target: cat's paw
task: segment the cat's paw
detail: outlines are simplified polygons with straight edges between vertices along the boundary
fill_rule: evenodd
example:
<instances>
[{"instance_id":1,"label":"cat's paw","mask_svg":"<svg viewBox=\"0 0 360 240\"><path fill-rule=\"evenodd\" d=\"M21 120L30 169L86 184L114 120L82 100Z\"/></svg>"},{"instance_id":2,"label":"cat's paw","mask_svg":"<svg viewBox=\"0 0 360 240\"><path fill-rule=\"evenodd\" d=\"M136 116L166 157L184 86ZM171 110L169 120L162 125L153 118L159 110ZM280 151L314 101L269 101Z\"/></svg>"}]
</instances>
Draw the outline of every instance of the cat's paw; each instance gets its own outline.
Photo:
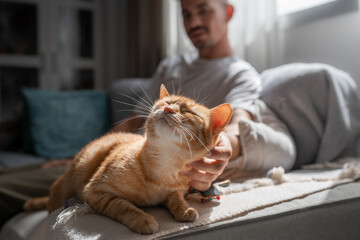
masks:
<instances>
[{"instance_id":1,"label":"cat's paw","mask_svg":"<svg viewBox=\"0 0 360 240\"><path fill-rule=\"evenodd\" d=\"M151 234L157 232L158 230L159 225L158 224L154 217L149 215L150 216L146 216L138 218L132 222L131 226L129 226L132 231L142 234Z\"/></svg>"},{"instance_id":2,"label":"cat's paw","mask_svg":"<svg viewBox=\"0 0 360 240\"><path fill-rule=\"evenodd\" d=\"M199 217L198 213L196 209L189 207L191 208L186 209L182 212L176 215L175 217L177 221L191 222L197 220Z\"/></svg>"}]
</instances>

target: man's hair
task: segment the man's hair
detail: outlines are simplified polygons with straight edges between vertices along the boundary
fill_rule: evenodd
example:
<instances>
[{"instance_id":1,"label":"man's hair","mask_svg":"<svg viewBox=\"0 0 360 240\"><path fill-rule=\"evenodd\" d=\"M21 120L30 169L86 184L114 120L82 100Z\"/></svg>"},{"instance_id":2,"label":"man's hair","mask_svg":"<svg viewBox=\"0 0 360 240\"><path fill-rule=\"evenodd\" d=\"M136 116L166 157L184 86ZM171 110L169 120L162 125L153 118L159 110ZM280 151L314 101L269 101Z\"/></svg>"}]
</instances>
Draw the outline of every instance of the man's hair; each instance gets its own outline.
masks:
<instances>
[{"instance_id":1,"label":"man's hair","mask_svg":"<svg viewBox=\"0 0 360 240\"><path fill-rule=\"evenodd\" d=\"M226 4L224 5L229 4L229 0L218 0L219 2L224 4ZM180 2L181 2L181 0L177 0Z\"/></svg>"},{"instance_id":2,"label":"man's hair","mask_svg":"<svg viewBox=\"0 0 360 240\"><path fill-rule=\"evenodd\" d=\"M229 4L229 0L217 0L219 3L225 6L228 4Z\"/></svg>"},{"instance_id":3,"label":"man's hair","mask_svg":"<svg viewBox=\"0 0 360 240\"><path fill-rule=\"evenodd\" d=\"M217 0L225 4L229 4L229 1L227 0Z\"/></svg>"}]
</instances>

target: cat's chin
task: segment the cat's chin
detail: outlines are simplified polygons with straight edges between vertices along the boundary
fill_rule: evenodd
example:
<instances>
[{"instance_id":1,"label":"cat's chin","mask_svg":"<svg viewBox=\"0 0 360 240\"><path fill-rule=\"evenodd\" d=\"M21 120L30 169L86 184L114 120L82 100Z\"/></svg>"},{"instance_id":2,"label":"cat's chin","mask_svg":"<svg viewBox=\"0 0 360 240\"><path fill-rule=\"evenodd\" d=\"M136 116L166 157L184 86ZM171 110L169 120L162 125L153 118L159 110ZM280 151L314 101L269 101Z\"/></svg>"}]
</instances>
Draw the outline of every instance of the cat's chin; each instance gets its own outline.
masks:
<instances>
[{"instance_id":1,"label":"cat's chin","mask_svg":"<svg viewBox=\"0 0 360 240\"><path fill-rule=\"evenodd\" d=\"M156 127L157 132L163 135L164 134L168 134L173 132L174 130L174 126L170 123L164 118L161 118L157 120L155 124L155 129Z\"/></svg>"},{"instance_id":2,"label":"cat's chin","mask_svg":"<svg viewBox=\"0 0 360 240\"><path fill-rule=\"evenodd\" d=\"M157 120L154 126L155 132L157 136L161 136L162 139L167 143L175 143L177 144L181 142L183 137L180 137L180 135L177 128L166 120L167 119L162 118Z\"/></svg>"},{"instance_id":3,"label":"cat's chin","mask_svg":"<svg viewBox=\"0 0 360 240\"><path fill-rule=\"evenodd\" d=\"M159 126L160 127L172 130L174 130L174 125L167 119L165 118L161 118L157 120L157 123Z\"/></svg>"}]
</instances>

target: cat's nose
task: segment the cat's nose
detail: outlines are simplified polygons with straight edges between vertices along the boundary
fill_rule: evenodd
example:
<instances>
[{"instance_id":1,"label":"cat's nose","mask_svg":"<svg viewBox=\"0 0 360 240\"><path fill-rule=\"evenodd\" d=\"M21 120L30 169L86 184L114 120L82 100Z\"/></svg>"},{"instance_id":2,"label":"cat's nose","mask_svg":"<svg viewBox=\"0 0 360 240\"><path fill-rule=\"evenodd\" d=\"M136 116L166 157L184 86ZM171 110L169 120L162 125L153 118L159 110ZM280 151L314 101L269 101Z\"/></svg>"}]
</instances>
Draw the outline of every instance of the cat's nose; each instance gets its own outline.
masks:
<instances>
[{"instance_id":1,"label":"cat's nose","mask_svg":"<svg viewBox=\"0 0 360 240\"><path fill-rule=\"evenodd\" d=\"M164 113L168 114L169 113L175 113L175 111L172 107L168 106L165 106L164 109Z\"/></svg>"}]
</instances>

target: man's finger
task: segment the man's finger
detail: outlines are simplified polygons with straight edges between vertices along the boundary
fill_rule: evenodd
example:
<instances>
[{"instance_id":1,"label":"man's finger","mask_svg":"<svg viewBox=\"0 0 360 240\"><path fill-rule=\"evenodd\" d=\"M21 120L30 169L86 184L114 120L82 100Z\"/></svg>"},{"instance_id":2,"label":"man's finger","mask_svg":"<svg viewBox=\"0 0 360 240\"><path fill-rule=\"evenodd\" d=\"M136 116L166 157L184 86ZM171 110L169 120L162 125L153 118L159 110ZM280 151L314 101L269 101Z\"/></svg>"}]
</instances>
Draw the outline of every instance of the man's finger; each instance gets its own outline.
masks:
<instances>
[{"instance_id":1,"label":"man's finger","mask_svg":"<svg viewBox=\"0 0 360 240\"><path fill-rule=\"evenodd\" d=\"M232 154L230 149L226 147L219 146L216 146L211 150L211 154L205 156L211 159L221 160L225 160L226 161L230 159Z\"/></svg>"},{"instance_id":2,"label":"man's finger","mask_svg":"<svg viewBox=\"0 0 360 240\"><path fill-rule=\"evenodd\" d=\"M203 159L195 161L188 163L188 167L189 166L198 170L202 171L218 176L222 171L226 164L226 161L218 160L213 160L209 161L210 159L203 158Z\"/></svg>"},{"instance_id":3,"label":"man's finger","mask_svg":"<svg viewBox=\"0 0 360 240\"><path fill-rule=\"evenodd\" d=\"M194 180L204 182L211 182L215 180L217 176L216 174L212 174L208 172L200 171L194 168L190 169L192 170L181 172L182 175L186 176L192 180Z\"/></svg>"}]
</instances>

